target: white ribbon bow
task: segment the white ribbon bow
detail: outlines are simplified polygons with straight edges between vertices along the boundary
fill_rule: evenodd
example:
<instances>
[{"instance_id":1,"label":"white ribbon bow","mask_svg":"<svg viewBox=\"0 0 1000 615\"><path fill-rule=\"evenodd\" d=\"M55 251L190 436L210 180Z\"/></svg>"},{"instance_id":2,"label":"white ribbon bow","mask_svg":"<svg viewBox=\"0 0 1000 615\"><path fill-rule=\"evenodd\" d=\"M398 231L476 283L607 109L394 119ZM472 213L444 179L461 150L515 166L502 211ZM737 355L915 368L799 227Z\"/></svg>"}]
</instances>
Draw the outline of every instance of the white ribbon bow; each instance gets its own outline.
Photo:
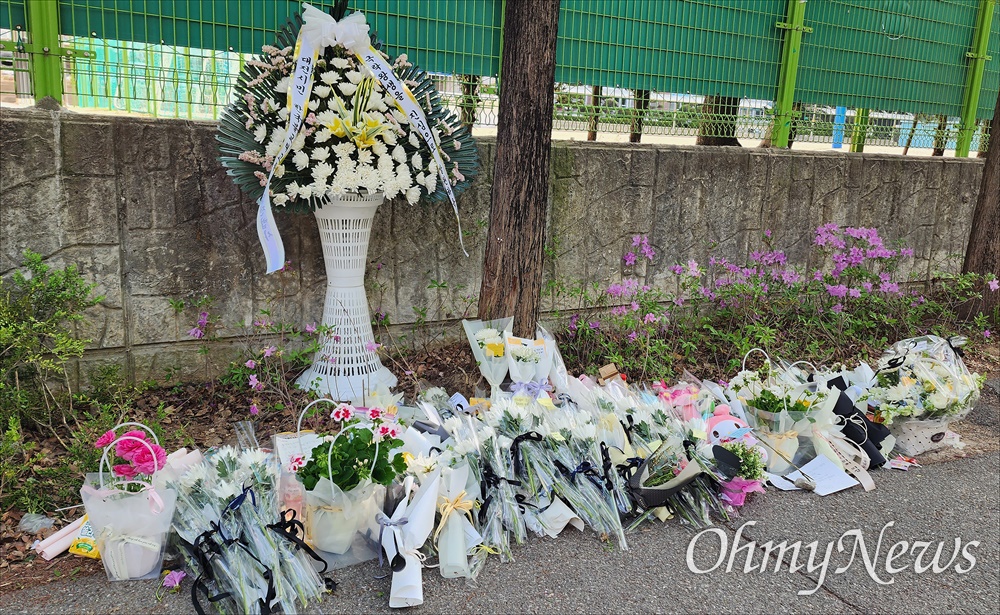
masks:
<instances>
[{"instance_id":1,"label":"white ribbon bow","mask_svg":"<svg viewBox=\"0 0 1000 615\"><path fill-rule=\"evenodd\" d=\"M304 22L300 32L302 37L311 41L319 48L341 45L352 53L360 54L370 46L369 26L362 12L355 12L338 21L326 13L306 3L303 3L303 18Z\"/></svg>"}]
</instances>

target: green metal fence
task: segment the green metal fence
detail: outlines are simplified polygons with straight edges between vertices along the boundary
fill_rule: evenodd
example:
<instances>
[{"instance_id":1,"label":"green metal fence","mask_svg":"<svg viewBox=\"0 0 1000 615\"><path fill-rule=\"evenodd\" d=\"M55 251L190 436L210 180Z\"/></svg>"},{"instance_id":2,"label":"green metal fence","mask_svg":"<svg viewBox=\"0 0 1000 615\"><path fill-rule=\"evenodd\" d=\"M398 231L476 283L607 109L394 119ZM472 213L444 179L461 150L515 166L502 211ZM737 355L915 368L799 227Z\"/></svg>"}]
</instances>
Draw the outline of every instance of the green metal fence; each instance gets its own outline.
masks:
<instances>
[{"instance_id":1,"label":"green metal fence","mask_svg":"<svg viewBox=\"0 0 1000 615\"><path fill-rule=\"evenodd\" d=\"M1000 17L994 0L562 0L557 51L554 129L578 133L683 136L714 142L765 138L778 148L792 142L839 142L856 150L872 144L912 148L955 149L960 156L980 147L1000 85ZM231 85L242 66L301 5L291 0L0 0L0 105L25 105L46 94L73 108L213 120L228 101ZM405 53L423 68L439 75L439 89L466 121L484 129L495 125L505 0L351 0L350 8L362 11L393 54ZM328 7L334 0L315 0L314 6Z\"/></svg>"}]
</instances>

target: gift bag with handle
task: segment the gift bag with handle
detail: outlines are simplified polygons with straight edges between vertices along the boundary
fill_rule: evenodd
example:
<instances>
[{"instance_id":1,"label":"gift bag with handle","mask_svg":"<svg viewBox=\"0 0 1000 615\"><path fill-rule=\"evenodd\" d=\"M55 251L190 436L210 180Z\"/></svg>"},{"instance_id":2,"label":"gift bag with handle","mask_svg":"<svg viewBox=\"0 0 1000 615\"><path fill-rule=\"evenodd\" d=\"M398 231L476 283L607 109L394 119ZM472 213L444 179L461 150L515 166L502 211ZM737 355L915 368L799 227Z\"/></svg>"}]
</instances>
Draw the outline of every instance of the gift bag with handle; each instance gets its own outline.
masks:
<instances>
[{"instance_id":1,"label":"gift bag with handle","mask_svg":"<svg viewBox=\"0 0 1000 615\"><path fill-rule=\"evenodd\" d=\"M112 581L159 578L163 555L176 503L176 490L166 488L156 490L150 482L136 480L118 481L105 475L105 467L111 471L109 453L118 442L135 441L148 449L155 463L156 456L151 446L143 439L131 436L123 436L116 439L104 449L96 481L81 487L81 495L108 578Z\"/></svg>"}]
</instances>

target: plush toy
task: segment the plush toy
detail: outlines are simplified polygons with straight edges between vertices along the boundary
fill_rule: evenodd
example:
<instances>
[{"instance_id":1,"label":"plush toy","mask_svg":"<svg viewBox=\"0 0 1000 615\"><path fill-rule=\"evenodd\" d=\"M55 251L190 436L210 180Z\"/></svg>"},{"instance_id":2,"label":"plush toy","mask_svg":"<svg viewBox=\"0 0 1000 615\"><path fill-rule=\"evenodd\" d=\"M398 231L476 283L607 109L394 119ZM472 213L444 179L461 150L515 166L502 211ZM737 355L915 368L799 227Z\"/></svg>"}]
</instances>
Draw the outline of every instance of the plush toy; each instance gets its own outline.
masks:
<instances>
[{"instance_id":1,"label":"plush toy","mask_svg":"<svg viewBox=\"0 0 1000 615\"><path fill-rule=\"evenodd\" d=\"M732 441L742 441L749 447L756 447L761 453L763 461L766 465L768 458L767 449L757 446L758 442L746 422L730 413L730 406L723 404L716 406L713 414L707 421L707 433L708 441L713 444L719 444Z\"/></svg>"}]
</instances>

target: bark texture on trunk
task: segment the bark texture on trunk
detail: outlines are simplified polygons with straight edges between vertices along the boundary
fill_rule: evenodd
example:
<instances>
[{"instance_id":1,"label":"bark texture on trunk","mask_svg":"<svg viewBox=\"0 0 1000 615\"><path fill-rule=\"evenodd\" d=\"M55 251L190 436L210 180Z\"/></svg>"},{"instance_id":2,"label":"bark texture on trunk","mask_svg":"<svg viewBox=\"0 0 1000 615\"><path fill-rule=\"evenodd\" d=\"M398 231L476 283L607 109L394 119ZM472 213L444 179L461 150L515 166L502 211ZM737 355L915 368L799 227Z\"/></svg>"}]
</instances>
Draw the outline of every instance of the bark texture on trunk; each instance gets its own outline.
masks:
<instances>
[{"instance_id":1,"label":"bark texture on trunk","mask_svg":"<svg viewBox=\"0 0 1000 615\"><path fill-rule=\"evenodd\" d=\"M633 118L631 123L629 141L632 143L639 143L641 139L644 117L649 107L650 99L650 90L635 90L635 106Z\"/></svg>"},{"instance_id":2,"label":"bark texture on trunk","mask_svg":"<svg viewBox=\"0 0 1000 615\"><path fill-rule=\"evenodd\" d=\"M974 211L969 241L963 267L963 272L1000 275L1000 147L989 147L986 155L977 203ZM1000 291L992 291L985 289L982 309L997 325L997 312L1000 308ZM990 128L990 135L1000 135L1000 95L999 93Z\"/></svg>"},{"instance_id":3,"label":"bark texture on trunk","mask_svg":"<svg viewBox=\"0 0 1000 615\"><path fill-rule=\"evenodd\" d=\"M537 323L543 274L543 262L553 116L555 55L559 12L559 0L512 0L506 4L496 151L489 226L479 302L479 315L482 320L514 315L514 334L533 338Z\"/></svg>"},{"instance_id":4,"label":"bark texture on trunk","mask_svg":"<svg viewBox=\"0 0 1000 615\"><path fill-rule=\"evenodd\" d=\"M736 97L713 96L705 97L702 110L703 118L700 123L696 141L697 145L741 146L735 135L736 131L736 122L740 99Z\"/></svg>"}]
</instances>

